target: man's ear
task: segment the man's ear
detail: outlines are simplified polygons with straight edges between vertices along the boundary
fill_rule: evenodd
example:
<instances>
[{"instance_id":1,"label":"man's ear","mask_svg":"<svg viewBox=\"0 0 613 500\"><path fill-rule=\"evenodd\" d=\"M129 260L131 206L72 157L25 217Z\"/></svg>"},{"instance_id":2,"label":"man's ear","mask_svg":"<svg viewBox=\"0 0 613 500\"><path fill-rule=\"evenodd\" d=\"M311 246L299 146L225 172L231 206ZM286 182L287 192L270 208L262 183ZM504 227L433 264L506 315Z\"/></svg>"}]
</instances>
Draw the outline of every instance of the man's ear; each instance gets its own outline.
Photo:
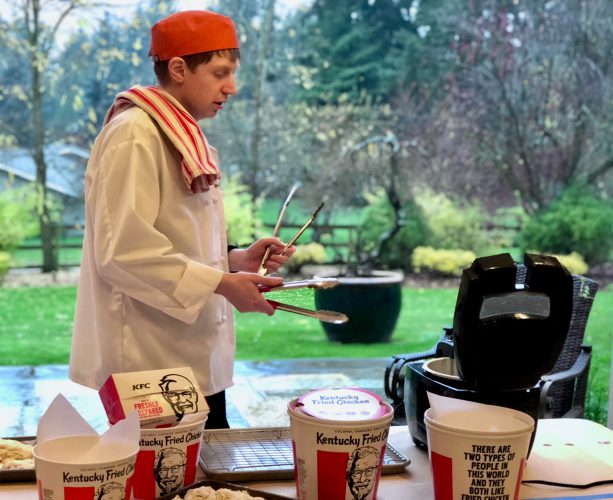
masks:
<instances>
[{"instance_id":1,"label":"man's ear","mask_svg":"<svg viewBox=\"0 0 613 500\"><path fill-rule=\"evenodd\" d=\"M186 72L189 70L185 61L185 60L180 57L174 57L169 60L168 66L168 70L169 74L171 80L178 83L182 83L184 80Z\"/></svg>"}]
</instances>

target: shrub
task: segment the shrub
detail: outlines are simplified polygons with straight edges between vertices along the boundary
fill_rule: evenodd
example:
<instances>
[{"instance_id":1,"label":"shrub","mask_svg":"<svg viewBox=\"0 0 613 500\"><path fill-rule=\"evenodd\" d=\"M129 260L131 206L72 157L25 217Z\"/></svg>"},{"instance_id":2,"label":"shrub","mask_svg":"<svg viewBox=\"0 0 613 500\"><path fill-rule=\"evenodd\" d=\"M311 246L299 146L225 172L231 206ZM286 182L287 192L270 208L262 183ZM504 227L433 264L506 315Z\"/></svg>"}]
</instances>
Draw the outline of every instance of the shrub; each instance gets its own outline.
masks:
<instances>
[{"instance_id":1,"label":"shrub","mask_svg":"<svg viewBox=\"0 0 613 500\"><path fill-rule=\"evenodd\" d=\"M255 216L258 203L254 203L249 192L247 187L243 184L235 177L226 177L223 181L225 215L228 241L231 244L242 246L250 244L254 241L255 236L261 231L261 221Z\"/></svg>"},{"instance_id":2,"label":"shrub","mask_svg":"<svg viewBox=\"0 0 613 500\"><path fill-rule=\"evenodd\" d=\"M0 251L4 251L9 252L15 249L26 238L38 234L38 222L36 212L36 194L34 189L30 186L17 188L9 187L0 193Z\"/></svg>"},{"instance_id":3,"label":"shrub","mask_svg":"<svg viewBox=\"0 0 613 500\"><path fill-rule=\"evenodd\" d=\"M403 205L405 224L392 239L385 244L377 258L377 262L372 263L377 267L392 269L406 269L410 268L409 256L414 248L425 243L427 237L428 229L421 210L415 202L411 201ZM364 218L360 226L360 252L372 252L377 246L382 235L393 227L393 210L384 194L382 190L374 196L368 198L369 204L364 213Z\"/></svg>"},{"instance_id":4,"label":"shrub","mask_svg":"<svg viewBox=\"0 0 613 500\"><path fill-rule=\"evenodd\" d=\"M424 270L439 274L457 277L461 276L463 270L471 265L477 256L473 251L465 250L435 249L431 247L423 247L418 247L413 251L411 259L414 270L419 273Z\"/></svg>"},{"instance_id":5,"label":"shrub","mask_svg":"<svg viewBox=\"0 0 613 500\"><path fill-rule=\"evenodd\" d=\"M287 271L291 273L298 273L303 265L308 264L321 264L325 262L326 258L326 254L325 247L319 243L313 242L308 244L296 245L296 250L292 256L284 266Z\"/></svg>"},{"instance_id":6,"label":"shrub","mask_svg":"<svg viewBox=\"0 0 613 500\"><path fill-rule=\"evenodd\" d=\"M582 256L588 264L593 264L608 261L613 243L613 204L609 201L600 199L593 195L588 188L581 186L576 186L568 189L544 211L528 220L522 230L518 239L519 245L525 249L537 249L542 252L553 254L569 254L576 252Z\"/></svg>"},{"instance_id":7,"label":"shrub","mask_svg":"<svg viewBox=\"0 0 613 500\"><path fill-rule=\"evenodd\" d=\"M589 267L586 263L581 255L575 252L568 255L554 255L562 265L566 267L571 274L584 275L589 271Z\"/></svg>"},{"instance_id":8,"label":"shrub","mask_svg":"<svg viewBox=\"0 0 613 500\"><path fill-rule=\"evenodd\" d=\"M441 249L469 249L477 253L486 245L486 237L484 232L485 220L485 214L482 208L477 204L471 204L467 202L458 202L441 193L430 193L426 191L421 194L417 200L425 215L429 230L428 245Z\"/></svg>"},{"instance_id":9,"label":"shrub","mask_svg":"<svg viewBox=\"0 0 613 500\"><path fill-rule=\"evenodd\" d=\"M416 201L424 215L428 230L427 245L438 249L465 249L480 253L486 247L487 239L484 229L486 217L485 211L479 204L456 201L442 193L436 193L428 189L422 189L416 197Z\"/></svg>"}]
</instances>

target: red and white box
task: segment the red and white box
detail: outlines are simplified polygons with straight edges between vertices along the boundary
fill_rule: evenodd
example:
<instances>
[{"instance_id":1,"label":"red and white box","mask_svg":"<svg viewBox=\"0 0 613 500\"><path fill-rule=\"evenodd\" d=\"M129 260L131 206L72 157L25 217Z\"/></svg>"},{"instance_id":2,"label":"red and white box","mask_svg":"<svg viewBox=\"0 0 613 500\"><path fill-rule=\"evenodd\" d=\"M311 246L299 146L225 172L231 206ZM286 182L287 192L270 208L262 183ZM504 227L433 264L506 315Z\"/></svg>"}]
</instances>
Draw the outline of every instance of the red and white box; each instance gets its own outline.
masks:
<instances>
[{"instance_id":1,"label":"red and white box","mask_svg":"<svg viewBox=\"0 0 613 500\"><path fill-rule=\"evenodd\" d=\"M139 452L139 423L137 415L133 411L127 418L100 435L88 424L62 395L57 395L39 422L37 433L37 443L33 451L35 463L38 496L39 500L91 500L105 498L124 500L131 500L136 459Z\"/></svg>"},{"instance_id":2,"label":"red and white box","mask_svg":"<svg viewBox=\"0 0 613 500\"><path fill-rule=\"evenodd\" d=\"M149 429L141 429L139 445L140 449L136 461L133 479L133 500L154 500L162 496L169 495L195 482L199 457L204 429L205 419L198 420L198 414L186 416L179 425L165 428Z\"/></svg>"},{"instance_id":3,"label":"red and white box","mask_svg":"<svg viewBox=\"0 0 613 500\"><path fill-rule=\"evenodd\" d=\"M372 500L376 498L389 431L394 410L376 394L361 388L339 388L335 389L317 389L289 402L290 432L292 438L297 499L302 500L351 500L355 499Z\"/></svg>"},{"instance_id":4,"label":"red and white box","mask_svg":"<svg viewBox=\"0 0 613 500\"><path fill-rule=\"evenodd\" d=\"M431 406L424 414L431 465L435 500L461 500L467 498L490 498L518 500L524 468L526 462L532 433L535 427L535 421L530 415L513 409L468 401L427 393Z\"/></svg>"},{"instance_id":5,"label":"red and white box","mask_svg":"<svg viewBox=\"0 0 613 500\"><path fill-rule=\"evenodd\" d=\"M99 390L99 395L106 412L110 424L114 424L125 418L132 410L136 410L139 416L141 428L159 428L175 426L180 423L184 416L198 414L197 419L208 417L209 408L190 367L157 370L120 373L111 375Z\"/></svg>"}]
</instances>

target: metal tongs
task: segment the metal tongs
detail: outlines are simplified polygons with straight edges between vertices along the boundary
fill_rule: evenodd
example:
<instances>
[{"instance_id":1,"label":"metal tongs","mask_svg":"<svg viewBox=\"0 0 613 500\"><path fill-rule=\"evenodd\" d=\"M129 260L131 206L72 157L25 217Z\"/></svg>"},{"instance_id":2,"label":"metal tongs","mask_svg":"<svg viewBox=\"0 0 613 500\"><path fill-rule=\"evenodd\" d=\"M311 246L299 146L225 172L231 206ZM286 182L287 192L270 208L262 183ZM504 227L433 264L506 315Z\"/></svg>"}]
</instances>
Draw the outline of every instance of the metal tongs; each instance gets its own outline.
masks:
<instances>
[{"instance_id":1,"label":"metal tongs","mask_svg":"<svg viewBox=\"0 0 613 500\"><path fill-rule=\"evenodd\" d=\"M322 202L311 215L307 221L290 240L284 247L280 254L283 255L288 248L292 246L308 227L312 224L320 210L324 206L324 202ZM279 233L282 221L290 201L300 184L296 182L293 186L281 209L272 234L273 237L277 237ZM264 254L258 269L258 274L262 276L266 275L267 271L265 267L265 264L270 254L270 247L268 247Z\"/></svg>"},{"instance_id":2,"label":"metal tongs","mask_svg":"<svg viewBox=\"0 0 613 500\"><path fill-rule=\"evenodd\" d=\"M316 311L267 299L267 301L273 308L314 318L327 323L340 324L348 322L348 318L345 314L333 311L323 310ZM340 283L336 278L316 278L316 279L293 281L295 282L287 282L275 287L258 286L261 293L276 291L289 290L304 288L332 288Z\"/></svg>"}]
</instances>

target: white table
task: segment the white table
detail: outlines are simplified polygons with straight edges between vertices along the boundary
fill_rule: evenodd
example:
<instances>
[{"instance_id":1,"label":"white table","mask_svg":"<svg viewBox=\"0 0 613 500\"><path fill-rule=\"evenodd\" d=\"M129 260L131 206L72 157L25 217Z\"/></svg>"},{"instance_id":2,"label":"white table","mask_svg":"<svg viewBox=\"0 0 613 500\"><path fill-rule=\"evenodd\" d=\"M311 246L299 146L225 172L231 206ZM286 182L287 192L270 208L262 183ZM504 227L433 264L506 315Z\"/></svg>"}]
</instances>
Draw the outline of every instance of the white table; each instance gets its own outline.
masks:
<instances>
[{"instance_id":1,"label":"white table","mask_svg":"<svg viewBox=\"0 0 613 500\"><path fill-rule=\"evenodd\" d=\"M605 427L586 420L570 419L550 419L538 421L537 435L524 478L537 478L546 477L561 469L560 473L565 480L575 479L574 474L589 480L589 474L599 477L606 474L613 481L613 432ZM405 425L392 428L389 438L391 444L410 459L411 463L403 473L382 476L377 497L378 500L433 500L433 494L429 461L427 452L415 447ZM524 500L560 497L571 498L600 499L613 498L613 483L584 490L535 485L521 487L520 498ZM35 483L0 484L0 500L37 500L37 495ZM294 481L242 482L241 484L252 488L295 498Z\"/></svg>"}]
</instances>

